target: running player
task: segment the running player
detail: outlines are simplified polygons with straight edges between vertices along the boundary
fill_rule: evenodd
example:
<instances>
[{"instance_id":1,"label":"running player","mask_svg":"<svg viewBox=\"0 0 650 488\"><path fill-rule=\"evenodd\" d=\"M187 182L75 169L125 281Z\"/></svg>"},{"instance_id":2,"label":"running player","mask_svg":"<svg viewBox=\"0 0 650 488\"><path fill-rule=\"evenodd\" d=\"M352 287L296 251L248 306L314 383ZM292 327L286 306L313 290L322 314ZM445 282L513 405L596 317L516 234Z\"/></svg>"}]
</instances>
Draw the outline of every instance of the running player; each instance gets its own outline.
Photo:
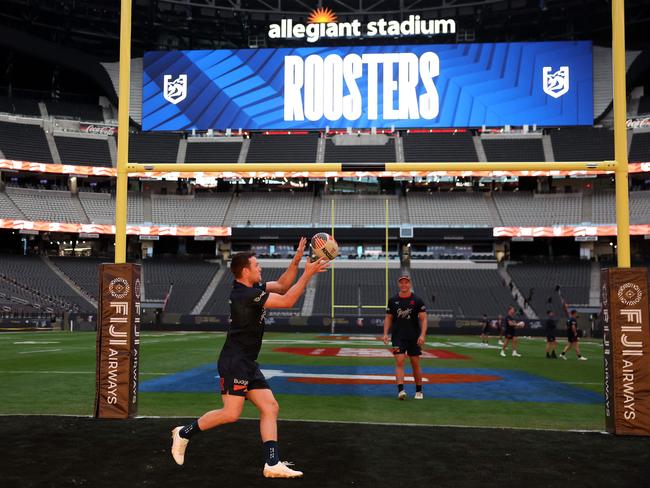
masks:
<instances>
[{"instance_id":1,"label":"running player","mask_svg":"<svg viewBox=\"0 0 650 488\"><path fill-rule=\"evenodd\" d=\"M506 358L506 354L505 352L509 343L512 342L512 357L522 357L517 351L517 345L516 328L520 327L520 323L515 318L515 307L510 306L504 319L504 330L505 340L499 355Z\"/></svg>"},{"instance_id":2,"label":"running player","mask_svg":"<svg viewBox=\"0 0 650 488\"><path fill-rule=\"evenodd\" d=\"M567 338L568 342L559 356L564 360L566 360L566 354L570 349L574 348L576 352L578 360L584 361L588 359L581 354L577 330L577 319L578 315L575 309L569 313L566 302L562 299L562 304L565 315L567 319L566 323L567 327Z\"/></svg>"},{"instance_id":3,"label":"running player","mask_svg":"<svg viewBox=\"0 0 650 488\"><path fill-rule=\"evenodd\" d=\"M404 275L398 279L399 293L389 299L384 322L384 329L383 342L388 345L388 333L392 331L391 337L394 355L396 362L396 380L398 391L398 399L405 400L407 395L404 389L404 366L406 354L409 357L416 386L416 392L414 398L418 400L423 399L422 384L422 373L420 363L421 348L425 342L427 327L427 317L425 304L422 299L414 294L411 289L411 281L409 276Z\"/></svg>"},{"instance_id":4,"label":"running player","mask_svg":"<svg viewBox=\"0 0 650 488\"><path fill-rule=\"evenodd\" d=\"M290 308L296 303L311 278L317 273L326 271L329 266L327 260L307 261L302 276L293 285L306 243L306 239L301 239L297 252L285 273L275 282L261 283L261 268L252 252L242 252L234 255L230 267L235 279L230 297L231 322L229 331L218 361L223 409L209 411L189 425L176 427L172 432L172 455L177 464L182 465L186 448L191 437L202 431L239 420L246 399L250 400L260 412L260 431L266 458L263 475L270 478L293 478L302 476L303 472L290 469L286 463L280 461L277 443L277 430L278 404L256 361L261 348L264 331L264 320L267 308Z\"/></svg>"}]
</instances>

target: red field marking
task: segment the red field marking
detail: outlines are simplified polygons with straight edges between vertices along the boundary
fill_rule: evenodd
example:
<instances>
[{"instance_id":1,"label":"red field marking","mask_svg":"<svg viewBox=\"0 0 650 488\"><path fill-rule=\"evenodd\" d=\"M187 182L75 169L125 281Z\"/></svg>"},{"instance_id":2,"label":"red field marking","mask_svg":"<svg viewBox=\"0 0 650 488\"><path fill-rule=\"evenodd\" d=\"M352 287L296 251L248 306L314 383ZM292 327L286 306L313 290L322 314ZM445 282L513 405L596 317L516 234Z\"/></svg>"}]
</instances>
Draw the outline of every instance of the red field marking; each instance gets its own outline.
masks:
<instances>
[{"instance_id":1,"label":"red field marking","mask_svg":"<svg viewBox=\"0 0 650 488\"><path fill-rule=\"evenodd\" d=\"M302 347L283 347L273 349L274 352L286 353L307 356L338 357L355 357L378 358L385 358L394 357L390 349L374 348L324 348ZM448 350L432 349L422 350L421 359L453 359L464 360L471 358Z\"/></svg>"},{"instance_id":2,"label":"red field marking","mask_svg":"<svg viewBox=\"0 0 650 488\"><path fill-rule=\"evenodd\" d=\"M446 384L473 383L499 381L504 378L494 375L464 374L423 374L423 381L428 384ZM288 378L289 382L316 384L360 384L368 385L395 384L394 376L389 379L381 377L374 379L366 377L360 378L319 378L315 377L293 378ZM414 381L409 378L405 378L405 383L413 383Z\"/></svg>"}]
</instances>

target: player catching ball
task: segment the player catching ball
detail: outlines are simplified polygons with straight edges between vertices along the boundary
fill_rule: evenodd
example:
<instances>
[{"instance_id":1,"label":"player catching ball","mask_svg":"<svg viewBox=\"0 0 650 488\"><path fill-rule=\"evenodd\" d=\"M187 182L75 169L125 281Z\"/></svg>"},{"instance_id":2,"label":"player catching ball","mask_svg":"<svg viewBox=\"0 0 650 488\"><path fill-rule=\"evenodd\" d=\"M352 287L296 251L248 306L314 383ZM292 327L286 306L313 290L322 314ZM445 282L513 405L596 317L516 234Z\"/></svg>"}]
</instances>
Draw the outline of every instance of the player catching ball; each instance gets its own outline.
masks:
<instances>
[{"instance_id":1,"label":"player catching ball","mask_svg":"<svg viewBox=\"0 0 650 488\"><path fill-rule=\"evenodd\" d=\"M517 351L517 344L516 329L524 328L525 323L521 321L517 321L515 318L515 307L510 306L504 319L505 339L502 348L500 352L500 356L505 357L508 344L512 341L512 356L515 357L522 357Z\"/></svg>"},{"instance_id":2,"label":"player catching ball","mask_svg":"<svg viewBox=\"0 0 650 488\"><path fill-rule=\"evenodd\" d=\"M279 457L277 428L278 404L256 361L260 352L264 330L264 320L267 308L290 308L297 302L311 278L318 273L325 272L329 267L329 262L324 259L306 262L302 276L294 283L307 241L303 238L299 243L296 254L285 272L277 281L263 283L261 274L262 269L253 253L243 252L233 255L230 268L235 278L230 296L230 327L218 361L218 368L221 384L222 409L210 411L188 425L176 427L172 432L172 456L177 464L182 465L189 440L200 432L237 421L243 410L244 402L247 398L260 411L260 431L266 459L262 475L271 478L293 478L302 476L302 472L290 468Z\"/></svg>"}]
</instances>

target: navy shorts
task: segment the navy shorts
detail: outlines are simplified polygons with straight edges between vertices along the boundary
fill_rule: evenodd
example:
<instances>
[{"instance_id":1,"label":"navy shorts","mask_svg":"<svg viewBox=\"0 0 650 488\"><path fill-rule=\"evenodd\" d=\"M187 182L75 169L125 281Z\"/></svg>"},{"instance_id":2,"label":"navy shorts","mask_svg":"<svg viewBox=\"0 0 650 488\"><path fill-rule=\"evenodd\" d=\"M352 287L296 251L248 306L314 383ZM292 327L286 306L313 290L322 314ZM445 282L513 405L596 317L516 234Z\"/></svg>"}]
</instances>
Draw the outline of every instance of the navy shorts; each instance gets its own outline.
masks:
<instances>
[{"instance_id":1,"label":"navy shorts","mask_svg":"<svg viewBox=\"0 0 650 488\"><path fill-rule=\"evenodd\" d=\"M220 378L221 390L222 395L226 394L245 397L248 391L256 389L270 389L270 388L256 361L251 360L241 356L225 356L219 357L218 370Z\"/></svg>"},{"instance_id":2,"label":"navy shorts","mask_svg":"<svg viewBox=\"0 0 650 488\"><path fill-rule=\"evenodd\" d=\"M568 334L567 337L569 343L573 343L578 341L578 336L574 334Z\"/></svg>"},{"instance_id":3,"label":"navy shorts","mask_svg":"<svg viewBox=\"0 0 650 488\"><path fill-rule=\"evenodd\" d=\"M509 326L505 328L505 336L507 339L511 339L515 337L516 335L516 331L515 327L514 327Z\"/></svg>"},{"instance_id":4,"label":"navy shorts","mask_svg":"<svg viewBox=\"0 0 650 488\"><path fill-rule=\"evenodd\" d=\"M417 339L407 339L393 338L392 343L393 348L392 351L394 355L401 354L406 354L409 356L419 356L422 354L421 347L417 343Z\"/></svg>"},{"instance_id":5,"label":"navy shorts","mask_svg":"<svg viewBox=\"0 0 650 488\"><path fill-rule=\"evenodd\" d=\"M546 338L547 342L551 343L556 341L556 337L553 335L547 335Z\"/></svg>"},{"instance_id":6,"label":"navy shorts","mask_svg":"<svg viewBox=\"0 0 650 488\"><path fill-rule=\"evenodd\" d=\"M490 326L488 325L484 325L482 330L482 334L489 334L489 332Z\"/></svg>"}]
</instances>

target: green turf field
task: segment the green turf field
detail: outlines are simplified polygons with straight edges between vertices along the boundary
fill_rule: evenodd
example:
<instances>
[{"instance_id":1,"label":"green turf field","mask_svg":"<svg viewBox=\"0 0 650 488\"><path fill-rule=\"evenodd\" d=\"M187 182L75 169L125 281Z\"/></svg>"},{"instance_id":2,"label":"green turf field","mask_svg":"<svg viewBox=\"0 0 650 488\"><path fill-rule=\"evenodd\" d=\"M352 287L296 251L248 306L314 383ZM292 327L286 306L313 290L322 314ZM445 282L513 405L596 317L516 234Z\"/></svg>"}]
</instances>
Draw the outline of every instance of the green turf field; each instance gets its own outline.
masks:
<instances>
[{"instance_id":1,"label":"green turf field","mask_svg":"<svg viewBox=\"0 0 650 488\"><path fill-rule=\"evenodd\" d=\"M329 395L325 387L322 395L275 392L281 407L280 418L364 422L415 423L435 425L450 425L604 430L604 408L602 403L557 403L535 400L531 401L509 400L506 395L488 399L436 398L433 392L437 386L425 385L425 400L400 402L395 399L393 386L386 395ZM93 406L95 379L95 333L46 332L42 333L0 333L0 414L62 414L91 415ZM576 392L603 394L603 369L601 341L582 341L583 352L590 360L579 363L571 351L569 361L545 359L543 338L520 338L519 350L523 358L499 358L497 349L478 348L478 338L465 336L446 337L428 336L426 349L439 349L469 356L469 360L445 359L422 360L423 368L510 370L557 382L556 385L572 387ZM225 335L221 333L142 333L140 383L214 363ZM271 368L275 365L291 365L305 368L319 366L327 373L327 367L347 366L357 368L372 366L393 367L393 358L335 357L313 357L274 352L277 347L314 347L381 348L382 344L372 338L346 342L321 338L313 334L267 333L259 361L263 368ZM220 396L213 393L140 392L139 414L150 416L196 416L220 405ZM255 411L247 405L244 416L255 417ZM414 385L407 385L411 395Z\"/></svg>"}]
</instances>

